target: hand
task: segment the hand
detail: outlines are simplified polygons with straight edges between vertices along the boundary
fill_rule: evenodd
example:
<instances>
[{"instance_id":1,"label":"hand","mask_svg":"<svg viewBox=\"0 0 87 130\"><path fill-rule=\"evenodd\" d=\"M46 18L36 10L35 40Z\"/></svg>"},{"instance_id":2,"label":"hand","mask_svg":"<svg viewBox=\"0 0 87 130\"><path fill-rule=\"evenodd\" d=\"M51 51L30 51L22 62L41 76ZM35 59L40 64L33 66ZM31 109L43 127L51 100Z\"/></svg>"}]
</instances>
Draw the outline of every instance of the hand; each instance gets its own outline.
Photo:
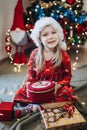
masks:
<instances>
[{"instance_id":1,"label":"hand","mask_svg":"<svg viewBox=\"0 0 87 130\"><path fill-rule=\"evenodd\" d=\"M55 89L54 94L56 95L58 90L63 86L57 83L55 83Z\"/></svg>"}]
</instances>

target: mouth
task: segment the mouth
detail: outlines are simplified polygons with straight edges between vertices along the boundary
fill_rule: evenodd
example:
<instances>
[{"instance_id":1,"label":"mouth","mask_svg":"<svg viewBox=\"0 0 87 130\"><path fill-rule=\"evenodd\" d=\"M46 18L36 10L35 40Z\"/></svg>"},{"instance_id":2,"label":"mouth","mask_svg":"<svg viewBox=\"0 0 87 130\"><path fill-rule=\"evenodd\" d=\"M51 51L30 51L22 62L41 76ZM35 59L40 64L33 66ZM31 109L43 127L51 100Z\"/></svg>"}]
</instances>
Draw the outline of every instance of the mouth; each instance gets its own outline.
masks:
<instances>
[{"instance_id":1,"label":"mouth","mask_svg":"<svg viewBox=\"0 0 87 130\"><path fill-rule=\"evenodd\" d=\"M51 44L55 43L55 39L54 41L50 41L47 43Z\"/></svg>"}]
</instances>

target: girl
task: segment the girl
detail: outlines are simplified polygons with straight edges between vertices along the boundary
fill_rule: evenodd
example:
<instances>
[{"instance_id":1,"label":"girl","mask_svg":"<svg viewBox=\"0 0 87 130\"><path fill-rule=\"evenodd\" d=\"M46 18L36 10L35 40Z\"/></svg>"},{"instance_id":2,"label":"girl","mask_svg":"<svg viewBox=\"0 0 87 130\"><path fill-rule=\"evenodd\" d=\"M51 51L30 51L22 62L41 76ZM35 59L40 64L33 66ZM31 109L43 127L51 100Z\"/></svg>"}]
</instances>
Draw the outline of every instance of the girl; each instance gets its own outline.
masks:
<instances>
[{"instance_id":1,"label":"girl","mask_svg":"<svg viewBox=\"0 0 87 130\"><path fill-rule=\"evenodd\" d=\"M28 64L28 71L26 79L22 88L19 89L16 93L15 98L14 96L14 101L29 103L29 99L27 96L26 90L26 86L27 82L32 82L32 83L36 81L45 80L54 81L55 83L55 93L54 91L55 97L55 101L58 102L70 100L74 100L75 99L75 95L70 85L71 75L72 77L71 70L71 66L70 59L66 51L66 44L64 38L63 30L58 22L51 17L43 17L35 23L35 26L33 30L32 29L31 37L35 44L36 44L37 48L33 50L33 51L30 56L30 58Z\"/></svg>"}]
</instances>

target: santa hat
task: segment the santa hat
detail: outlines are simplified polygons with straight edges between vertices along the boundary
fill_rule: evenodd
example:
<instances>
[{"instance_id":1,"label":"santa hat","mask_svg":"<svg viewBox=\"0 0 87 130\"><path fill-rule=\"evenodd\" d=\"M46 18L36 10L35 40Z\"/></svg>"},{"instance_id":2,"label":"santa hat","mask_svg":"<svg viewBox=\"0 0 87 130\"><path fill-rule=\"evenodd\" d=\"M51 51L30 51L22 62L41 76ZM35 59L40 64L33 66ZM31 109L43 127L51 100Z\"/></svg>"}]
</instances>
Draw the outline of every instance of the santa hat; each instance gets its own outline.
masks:
<instances>
[{"instance_id":1,"label":"santa hat","mask_svg":"<svg viewBox=\"0 0 87 130\"><path fill-rule=\"evenodd\" d=\"M15 30L16 28L20 28L22 30L26 30L24 24L23 11L23 9L22 0L18 0L17 4L14 11L14 15L13 24L11 28L11 30Z\"/></svg>"},{"instance_id":2,"label":"santa hat","mask_svg":"<svg viewBox=\"0 0 87 130\"><path fill-rule=\"evenodd\" d=\"M66 50L66 43L65 43L63 30L59 23L53 18L51 17L44 17L38 20L37 21L35 24L35 26L31 33L30 37L31 37L34 42L35 42L36 46L40 46L41 44L39 37L40 37L40 33L43 29L44 27L48 25L52 25L52 27L53 27L57 30L58 34L60 40L59 45L62 50Z\"/></svg>"}]
</instances>

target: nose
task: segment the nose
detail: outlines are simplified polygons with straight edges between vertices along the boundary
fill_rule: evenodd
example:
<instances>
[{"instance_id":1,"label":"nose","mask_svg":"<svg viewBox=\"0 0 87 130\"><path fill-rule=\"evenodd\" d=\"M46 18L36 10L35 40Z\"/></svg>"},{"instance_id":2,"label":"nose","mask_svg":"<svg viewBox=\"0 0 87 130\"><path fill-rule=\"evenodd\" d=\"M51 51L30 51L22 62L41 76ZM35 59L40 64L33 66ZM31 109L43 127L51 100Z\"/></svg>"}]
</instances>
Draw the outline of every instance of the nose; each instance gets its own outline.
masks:
<instances>
[{"instance_id":1,"label":"nose","mask_svg":"<svg viewBox=\"0 0 87 130\"><path fill-rule=\"evenodd\" d=\"M53 39L53 35L51 34L49 34L48 38L51 39Z\"/></svg>"}]
</instances>

